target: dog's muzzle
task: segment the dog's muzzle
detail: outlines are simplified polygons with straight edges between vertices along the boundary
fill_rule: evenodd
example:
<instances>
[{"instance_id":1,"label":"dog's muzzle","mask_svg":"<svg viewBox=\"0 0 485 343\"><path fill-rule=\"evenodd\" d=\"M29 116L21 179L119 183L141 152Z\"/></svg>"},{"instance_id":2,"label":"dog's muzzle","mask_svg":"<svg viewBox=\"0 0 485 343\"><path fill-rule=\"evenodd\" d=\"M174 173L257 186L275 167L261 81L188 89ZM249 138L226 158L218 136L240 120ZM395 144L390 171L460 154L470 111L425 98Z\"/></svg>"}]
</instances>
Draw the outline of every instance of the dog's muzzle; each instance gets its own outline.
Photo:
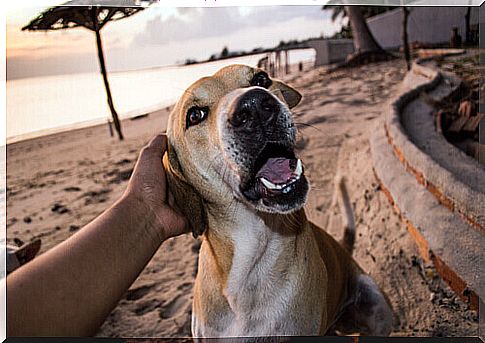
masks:
<instances>
[{"instance_id":1,"label":"dog's muzzle","mask_svg":"<svg viewBox=\"0 0 485 343\"><path fill-rule=\"evenodd\" d=\"M231 138L228 149L238 168L240 179L239 192L244 196L246 200L255 205L259 210L284 213L297 209L305 202L308 189L308 183L304 175L304 170L301 160L296 157L294 149L296 131L290 111L284 103L278 99L267 90L259 87L255 87L245 92L236 99L227 118Z\"/></svg>"}]
</instances>

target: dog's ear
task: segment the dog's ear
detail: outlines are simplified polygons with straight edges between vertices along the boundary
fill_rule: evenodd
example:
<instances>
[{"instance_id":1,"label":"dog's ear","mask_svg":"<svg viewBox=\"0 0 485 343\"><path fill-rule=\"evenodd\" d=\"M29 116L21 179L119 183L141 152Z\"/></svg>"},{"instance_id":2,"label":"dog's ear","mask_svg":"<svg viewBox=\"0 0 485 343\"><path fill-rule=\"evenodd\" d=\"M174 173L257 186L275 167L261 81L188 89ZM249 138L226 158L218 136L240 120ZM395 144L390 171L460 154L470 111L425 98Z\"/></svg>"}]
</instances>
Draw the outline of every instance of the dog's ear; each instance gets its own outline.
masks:
<instances>
[{"instance_id":1,"label":"dog's ear","mask_svg":"<svg viewBox=\"0 0 485 343\"><path fill-rule=\"evenodd\" d=\"M271 88L273 88L277 90L281 93L282 100L284 100L290 109L296 106L301 101L302 97L302 96L298 91L284 83L280 81L273 81L273 84Z\"/></svg>"},{"instance_id":2,"label":"dog's ear","mask_svg":"<svg viewBox=\"0 0 485 343\"><path fill-rule=\"evenodd\" d=\"M208 225L207 213L205 212L202 198L195 188L186 181L175 150L169 143L167 151L163 158L163 163L167 176L167 185L183 215L185 216L189 223L194 237L195 238L204 233Z\"/></svg>"}]
</instances>

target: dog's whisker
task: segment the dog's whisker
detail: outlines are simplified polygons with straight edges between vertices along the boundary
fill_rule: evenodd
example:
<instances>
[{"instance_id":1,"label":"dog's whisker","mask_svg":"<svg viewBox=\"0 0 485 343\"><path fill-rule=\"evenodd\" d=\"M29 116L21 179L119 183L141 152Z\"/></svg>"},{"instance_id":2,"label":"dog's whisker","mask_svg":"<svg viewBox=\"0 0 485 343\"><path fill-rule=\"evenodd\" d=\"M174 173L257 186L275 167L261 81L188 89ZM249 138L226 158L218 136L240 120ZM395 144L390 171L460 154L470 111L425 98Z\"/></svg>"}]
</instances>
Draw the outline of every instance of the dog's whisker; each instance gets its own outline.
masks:
<instances>
[{"instance_id":1,"label":"dog's whisker","mask_svg":"<svg viewBox=\"0 0 485 343\"><path fill-rule=\"evenodd\" d=\"M310 127L320 132L324 132L322 130L311 124L306 123L302 122L294 122L294 123L297 127L300 126Z\"/></svg>"}]
</instances>

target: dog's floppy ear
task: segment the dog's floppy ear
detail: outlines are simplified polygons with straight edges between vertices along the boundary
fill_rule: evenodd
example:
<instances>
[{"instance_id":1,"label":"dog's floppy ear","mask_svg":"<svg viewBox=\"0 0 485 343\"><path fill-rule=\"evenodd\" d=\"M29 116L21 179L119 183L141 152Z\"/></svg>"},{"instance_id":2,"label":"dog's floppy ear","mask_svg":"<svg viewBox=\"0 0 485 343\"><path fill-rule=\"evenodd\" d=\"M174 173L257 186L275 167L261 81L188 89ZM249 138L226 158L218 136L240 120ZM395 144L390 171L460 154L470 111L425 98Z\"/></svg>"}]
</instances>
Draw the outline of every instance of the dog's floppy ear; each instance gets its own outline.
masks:
<instances>
[{"instance_id":1,"label":"dog's floppy ear","mask_svg":"<svg viewBox=\"0 0 485 343\"><path fill-rule=\"evenodd\" d=\"M189 223L194 237L196 238L200 235L204 233L208 225L207 215L204 209L202 198L195 188L186 181L175 150L169 143L167 151L163 158L163 163L167 176L167 183L170 191L174 197L176 203Z\"/></svg>"},{"instance_id":2,"label":"dog's floppy ear","mask_svg":"<svg viewBox=\"0 0 485 343\"><path fill-rule=\"evenodd\" d=\"M298 91L284 83L280 81L273 81L272 89L273 88L277 90L281 93L281 96L286 103L290 109L296 106L301 101L302 97L302 96Z\"/></svg>"}]
</instances>

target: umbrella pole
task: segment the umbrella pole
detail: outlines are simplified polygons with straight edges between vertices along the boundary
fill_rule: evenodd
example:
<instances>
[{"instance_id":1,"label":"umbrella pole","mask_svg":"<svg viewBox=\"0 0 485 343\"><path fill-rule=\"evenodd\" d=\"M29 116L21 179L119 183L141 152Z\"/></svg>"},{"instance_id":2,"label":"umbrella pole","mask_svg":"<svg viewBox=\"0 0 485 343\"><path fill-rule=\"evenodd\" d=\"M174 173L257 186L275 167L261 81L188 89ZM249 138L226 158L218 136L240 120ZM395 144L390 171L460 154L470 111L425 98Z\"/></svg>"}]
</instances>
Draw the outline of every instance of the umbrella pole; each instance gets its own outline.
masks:
<instances>
[{"instance_id":1,"label":"umbrella pole","mask_svg":"<svg viewBox=\"0 0 485 343\"><path fill-rule=\"evenodd\" d=\"M102 43L99 29L95 29L96 38L97 44L98 55L101 71L103 78L104 84L106 89L107 97L108 104L113 118L114 124L120 140L124 139L121 128L120 120L119 122L118 115L114 107L106 71L104 56L102 47Z\"/></svg>"}]
</instances>

